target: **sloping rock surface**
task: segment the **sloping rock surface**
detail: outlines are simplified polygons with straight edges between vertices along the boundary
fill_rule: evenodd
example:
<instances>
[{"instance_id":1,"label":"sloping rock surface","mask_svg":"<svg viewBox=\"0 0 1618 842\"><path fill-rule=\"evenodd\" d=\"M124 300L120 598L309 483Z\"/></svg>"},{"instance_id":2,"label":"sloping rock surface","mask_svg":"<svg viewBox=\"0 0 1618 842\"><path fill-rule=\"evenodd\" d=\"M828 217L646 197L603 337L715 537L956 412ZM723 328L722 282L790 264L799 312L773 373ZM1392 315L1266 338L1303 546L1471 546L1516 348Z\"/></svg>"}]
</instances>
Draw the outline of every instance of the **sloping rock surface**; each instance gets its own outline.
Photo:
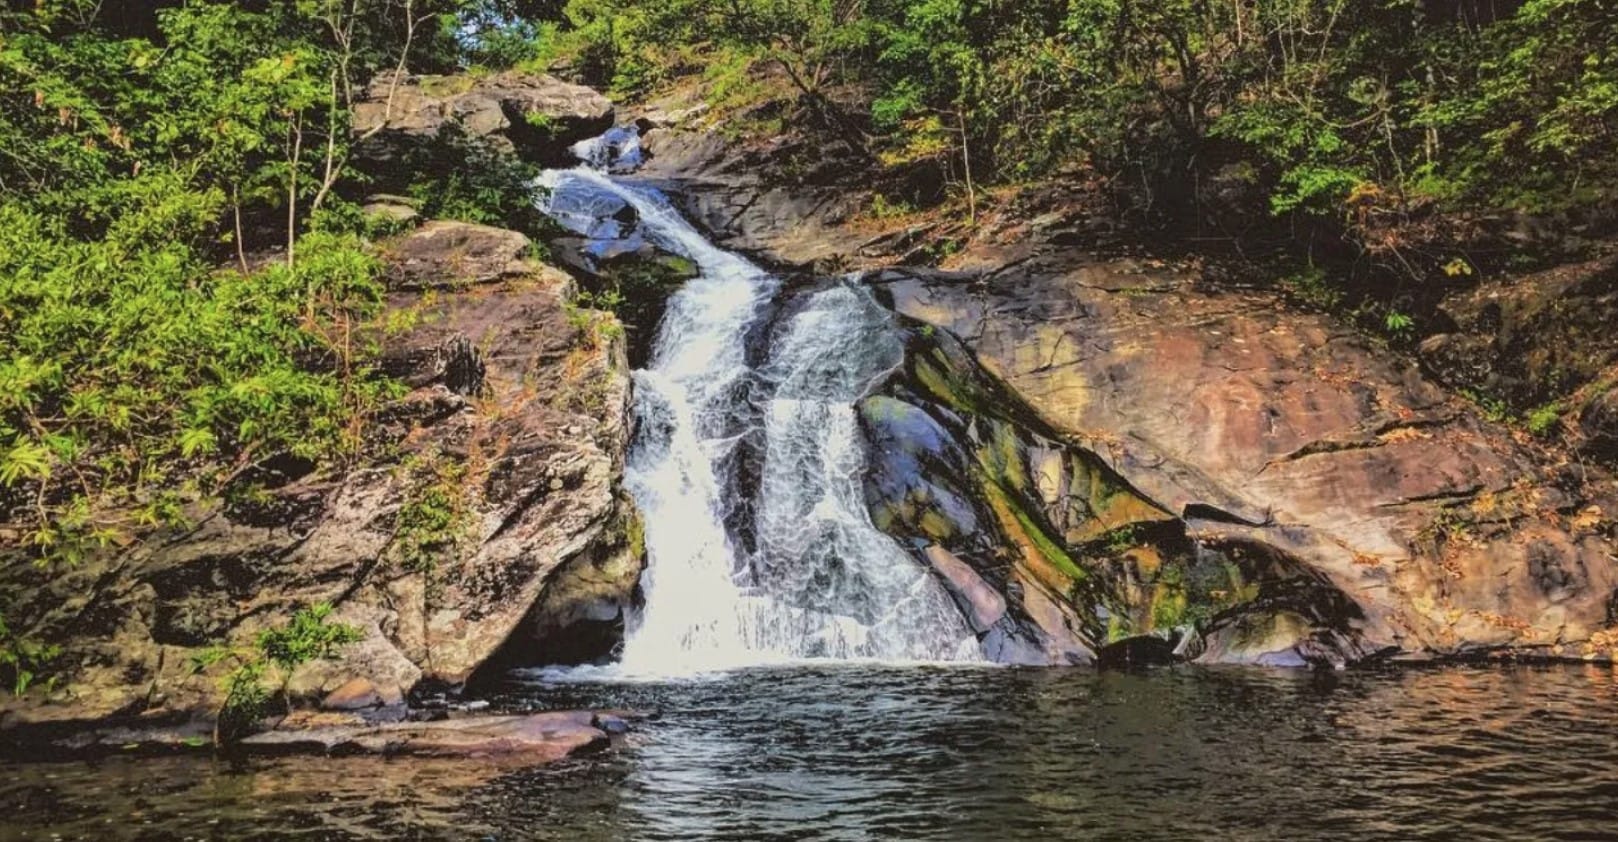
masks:
<instances>
[{"instance_id":1,"label":"sloping rock surface","mask_svg":"<svg viewBox=\"0 0 1618 842\"><path fill-rule=\"evenodd\" d=\"M1200 292L1190 276L1125 261L1077 265L1031 261L977 280L895 272L880 279L900 313L958 336L987 372L1014 392L1061 440L1094 455L1142 499L1183 523L1190 539L1204 546L1247 545L1301 564L1353 603L1328 650L1345 662L1380 651L1446 653L1498 646L1546 646L1585 640L1611 623L1615 589L1613 524L1574 466L1552 463L1444 394L1412 367L1387 360L1356 336L1318 317L1285 311L1269 295ZM1242 661L1241 654L1215 645L1208 658ZM1307 616L1293 636L1320 642Z\"/></svg>"}]
</instances>

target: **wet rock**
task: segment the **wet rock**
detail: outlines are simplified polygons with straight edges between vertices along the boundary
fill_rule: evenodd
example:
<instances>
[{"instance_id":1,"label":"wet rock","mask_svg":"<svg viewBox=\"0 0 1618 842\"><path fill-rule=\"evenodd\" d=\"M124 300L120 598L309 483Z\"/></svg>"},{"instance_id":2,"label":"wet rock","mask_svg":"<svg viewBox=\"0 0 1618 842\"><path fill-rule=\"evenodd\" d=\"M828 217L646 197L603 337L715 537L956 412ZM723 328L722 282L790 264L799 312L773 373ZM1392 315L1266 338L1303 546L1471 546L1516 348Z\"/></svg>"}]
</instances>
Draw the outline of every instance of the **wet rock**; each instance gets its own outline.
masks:
<instances>
[{"instance_id":1,"label":"wet rock","mask_svg":"<svg viewBox=\"0 0 1618 842\"><path fill-rule=\"evenodd\" d=\"M968 565L941 546L931 544L924 552L925 556L945 582L948 589L963 607L963 612L974 631L980 634L985 633L1005 616L1007 609L1004 597L992 588Z\"/></svg>"},{"instance_id":2,"label":"wet rock","mask_svg":"<svg viewBox=\"0 0 1618 842\"><path fill-rule=\"evenodd\" d=\"M648 178L678 179L682 186L677 197L686 213L726 248L749 254L766 255L773 264L832 269L848 255L856 252L869 235L839 225L858 213L863 199L847 189L810 182L805 173L826 168L841 174L861 165L829 149L807 145L770 149L759 154L743 153L728 145L718 133L656 127L642 138L648 161L642 172ZM782 179L785 170L797 175Z\"/></svg>"},{"instance_id":3,"label":"wet rock","mask_svg":"<svg viewBox=\"0 0 1618 842\"><path fill-rule=\"evenodd\" d=\"M214 725L209 719L178 712L164 712L137 716L123 716L95 721L62 721L26 724L6 723L8 727L0 733L0 757L36 761L44 757L56 758L75 755L96 756L109 754L168 755L212 750L214 743Z\"/></svg>"},{"instance_id":4,"label":"wet rock","mask_svg":"<svg viewBox=\"0 0 1618 842\"><path fill-rule=\"evenodd\" d=\"M1310 666L1309 643L1315 627L1305 618L1288 611L1262 614L1249 614L1215 626L1204 637L1203 659L1212 662L1295 668Z\"/></svg>"},{"instance_id":5,"label":"wet rock","mask_svg":"<svg viewBox=\"0 0 1618 842\"><path fill-rule=\"evenodd\" d=\"M1154 635L1145 635L1126 638L1106 645L1097 652L1096 666L1106 669L1138 669L1143 667L1169 665L1177 662L1176 647L1179 638L1167 638Z\"/></svg>"},{"instance_id":6,"label":"wet rock","mask_svg":"<svg viewBox=\"0 0 1618 842\"><path fill-rule=\"evenodd\" d=\"M623 718L614 714L602 713L597 713L592 720L592 724L607 734L616 736L628 733L631 729L630 724Z\"/></svg>"}]
</instances>

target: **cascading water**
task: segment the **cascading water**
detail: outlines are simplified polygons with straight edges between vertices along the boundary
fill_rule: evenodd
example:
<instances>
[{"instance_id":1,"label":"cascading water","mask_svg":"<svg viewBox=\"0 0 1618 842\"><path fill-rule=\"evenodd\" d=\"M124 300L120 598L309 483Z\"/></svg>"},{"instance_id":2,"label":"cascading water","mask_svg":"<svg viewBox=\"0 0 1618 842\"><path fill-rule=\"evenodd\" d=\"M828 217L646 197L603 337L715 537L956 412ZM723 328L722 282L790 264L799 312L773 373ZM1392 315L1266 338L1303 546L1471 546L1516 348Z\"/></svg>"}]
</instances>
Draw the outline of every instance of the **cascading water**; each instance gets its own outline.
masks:
<instances>
[{"instance_id":1,"label":"cascading water","mask_svg":"<svg viewBox=\"0 0 1618 842\"><path fill-rule=\"evenodd\" d=\"M866 455L853 404L875 381L902 362L903 349L888 315L864 290L844 282L815 293L772 331L768 358L756 369L749 364L746 337L768 313L780 280L742 257L716 247L684 220L658 191L611 176L639 164L639 143L632 131L618 130L574 148L583 166L545 173L546 213L589 239L645 239L692 261L700 272L670 298L646 368L634 373L637 432L626 466L626 484L645 520L648 566L642 578L644 607L628 626L620 670L635 674L703 671L811 658L901 660L980 660L980 648L938 581L869 521L861 485ZM762 464L750 506L742 507L737 451L761 440ZM738 511L751 515L751 542L740 541L730 530Z\"/></svg>"}]
</instances>

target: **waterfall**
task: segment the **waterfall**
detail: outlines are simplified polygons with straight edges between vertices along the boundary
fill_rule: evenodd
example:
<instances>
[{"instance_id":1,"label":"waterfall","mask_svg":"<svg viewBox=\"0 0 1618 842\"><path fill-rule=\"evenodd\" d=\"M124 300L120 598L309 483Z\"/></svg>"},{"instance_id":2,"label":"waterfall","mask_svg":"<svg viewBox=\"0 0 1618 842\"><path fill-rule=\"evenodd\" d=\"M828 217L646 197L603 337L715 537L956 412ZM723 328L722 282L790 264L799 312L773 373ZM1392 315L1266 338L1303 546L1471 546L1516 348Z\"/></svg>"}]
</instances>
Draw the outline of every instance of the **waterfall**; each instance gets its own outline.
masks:
<instances>
[{"instance_id":1,"label":"waterfall","mask_svg":"<svg viewBox=\"0 0 1618 842\"><path fill-rule=\"evenodd\" d=\"M622 177L640 161L639 139L621 129L575 147L581 166L544 173L544 212L586 238L641 238L693 262L699 274L671 296L645 369L633 372L635 429L624 480L644 519L648 565L641 581L645 606L629 621L619 669L632 674L696 672L815 658L926 661L982 659L978 644L936 578L870 521L861 487L867 456L854 405L870 386L903 361L903 347L889 314L862 289L845 280L796 301L779 324L765 325L781 287L780 279L739 255L718 248L689 224L657 190ZM740 449L760 449L763 461L755 484L740 482ZM750 366L746 337L767 326L770 346L761 364ZM750 542L733 533L738 520L750 526Z\"/></svg>"}]
</instances>

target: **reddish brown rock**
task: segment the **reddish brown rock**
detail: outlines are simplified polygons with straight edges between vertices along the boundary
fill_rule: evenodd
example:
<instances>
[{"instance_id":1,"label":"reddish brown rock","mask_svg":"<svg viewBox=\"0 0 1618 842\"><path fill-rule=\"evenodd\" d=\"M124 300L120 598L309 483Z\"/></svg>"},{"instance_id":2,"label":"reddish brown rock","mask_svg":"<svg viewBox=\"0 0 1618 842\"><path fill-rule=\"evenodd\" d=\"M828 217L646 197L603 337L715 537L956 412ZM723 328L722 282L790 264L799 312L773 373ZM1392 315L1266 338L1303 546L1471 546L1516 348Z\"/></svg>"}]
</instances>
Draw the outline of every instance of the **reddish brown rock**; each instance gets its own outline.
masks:
<instances>
[{"instance_id":1,"label":"reddish brown rock","mask_svg":"<svg viewBox=\"0 0 1618 842\"><path fill-rule=\"evenodd\" d=\"M901 313L960 335L984 367L1071 441L1095 453L1153 503L1183 519L1195 541L1260 545L1304 564L1348 597L1363 615L1354 626L1364 654L1382 649L1405 653L1455 653L1477 648L1580 640L1605 627L1616 586L1611 525L1604 518L1578 525L1566 519L1586 503L1566 490L1570 476L1423 378L1377 353L1355 334L1316 316L1288 311L1268 294L1199 292L1193 277L1139 263L1053 259L1030 261L980 280L894 275L885 283ZM1274 626L1242 637L1266 652L1285 649ZM1210 650L1210 658L1248 660L1223 644ZM1292 626L1307 638L1308 622Z\"/></svg>"},{"instance_id":2,"label":"reddish brown rock","mask_svg":"<svg viewBox=\"0 0 1618 842\"><path fill-rule=\"evenodd\" d=\"M589 711L568 711L524 715L467 717L430 722L404 722L377 724L353 723L327 724L311 721L250 736L242 741L240 746L252 752L271 753L352 755L373 754L400 757L449 757L472 758L515 757L534 762L551 762L578 753L603 749L610 744L609 734L595 726L596 716Z\"/></svg>"},{"instance_id":3,"label":"reddish brown rock","mask_svg":"<svg viewBox=\"0 0 1618 842\"><path fill-rule=\"evenodd\" d=\"M335 711L357 711L404 704L403 695L396 686L380 688L369 679L361 677L356 677L344 683L326 695L320 704L323 709Z\"/></svg>"}]
</instances>

